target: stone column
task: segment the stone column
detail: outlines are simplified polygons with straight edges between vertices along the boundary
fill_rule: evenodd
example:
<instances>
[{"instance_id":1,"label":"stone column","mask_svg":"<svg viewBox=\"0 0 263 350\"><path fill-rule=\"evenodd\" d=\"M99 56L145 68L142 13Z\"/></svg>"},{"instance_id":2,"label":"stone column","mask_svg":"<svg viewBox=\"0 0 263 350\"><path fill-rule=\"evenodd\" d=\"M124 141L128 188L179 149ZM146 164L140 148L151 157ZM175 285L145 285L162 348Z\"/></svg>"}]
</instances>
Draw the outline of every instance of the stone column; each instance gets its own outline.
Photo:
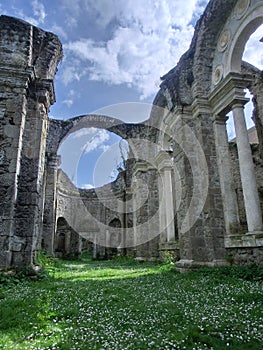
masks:
<instances>
[{"instance_id":1,"label":"stone column","mask_svg":"<svg viewBox=\"0 0 263 350\"><path fill-rule=\"evenodd\" d=\"M239 233L238 232L240 225L238 209L236 194L234 189L233 178L231 170L231 162L229 152L229 148L227 136L226 125L226 121L228 118L223 115L221 116L215 116L213 125L214 129L217 158L220 181L221 190L223 203L226 232L227 235Z\"/></svg>"},{"instance_id":2,"label":"stone column","mask_svg":"<svg viewBox=\"0 0 263 350\"><path fill-rule=\"evenodd\" d=\"M57 177L57 173L58 167L60 163L60 157L55 154L48 154L47 157L46 183L45 196L44 212L43 223L43 227L42 248L45 249L48 254L53 255L54 253L54 244L56 224L56 199Z\"/></svg>"},{"instance_id":3,"label":"stone column","mask_svg":"<svg viewBox=\"0 0 263 350\"><path fill-rule=\"evenodd\" d=\"M259 198L258 194L255 174L254 167L251 150L249 142L245 121L243 103L235 103L232 107L236 132L236 136L238 153L240 170L241 179L243 191L247 222L249 234L258 231L262 231L262 214L261 214Z\"/></svg>"}]
</instances>

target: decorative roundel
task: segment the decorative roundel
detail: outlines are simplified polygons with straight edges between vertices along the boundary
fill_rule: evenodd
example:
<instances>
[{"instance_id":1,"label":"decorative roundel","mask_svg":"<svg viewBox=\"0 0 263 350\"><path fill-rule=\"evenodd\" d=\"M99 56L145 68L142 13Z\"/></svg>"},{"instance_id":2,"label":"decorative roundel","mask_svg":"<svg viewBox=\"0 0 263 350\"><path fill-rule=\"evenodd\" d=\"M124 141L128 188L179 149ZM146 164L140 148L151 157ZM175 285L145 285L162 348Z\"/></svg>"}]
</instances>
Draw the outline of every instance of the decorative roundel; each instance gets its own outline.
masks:
<instances>
[{"instance_id":1,"label":"decorative roundel","mask_svg":"<svg viewBox=\"0 0 263 350\"><path fill-rule=\"evenodd\" d=\"M227 47L230 40L230 31L227 29L226 29L221 33L218 43L218 50L219 52L223 52Z\"/></svg>"},{"instance_id":2,"label":"decorative roundel","mask_svg":"<svg viewBox=\"0 0 263 350\"><path fill-rule=\"evenodd\" d=\"M219 83L223 76L223 65L218 65L215 69L213 75L213 82L215 85Z\"/></svg>"},{"instance_id":3,"label":"decorative roundel","mask_svg":"<svg viewBox=\"0 0 263 350\"><path fill-rule=\"evenodd\" d=\"M250 4L250 0L239 0L237 4L236 3L235 12L235 17L238 19L242 18L242 17L246 12Z\"/></svg>"}]
</instances>

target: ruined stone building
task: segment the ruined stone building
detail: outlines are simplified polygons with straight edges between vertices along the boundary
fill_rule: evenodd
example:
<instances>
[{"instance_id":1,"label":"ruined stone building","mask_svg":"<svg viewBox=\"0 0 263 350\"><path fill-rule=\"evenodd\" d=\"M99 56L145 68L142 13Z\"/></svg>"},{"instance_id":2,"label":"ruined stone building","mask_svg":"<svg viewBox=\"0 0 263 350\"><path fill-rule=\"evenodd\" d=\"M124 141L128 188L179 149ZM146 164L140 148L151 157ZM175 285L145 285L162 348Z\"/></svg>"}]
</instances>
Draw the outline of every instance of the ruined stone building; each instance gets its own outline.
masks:
<instances>
[{"instance_id":1,"label":"ruined stone building","mask_svg":"<svg viewBox=\"0 0 263 350\"><path fill-rule=\"evenodd\" d=\"M219 266L231 261L238 264L259 263L263 261L263 230L262 223L263 189L263 75L260 70L242 61L244 47L251 34L263 23L263 0L211 0L197 24L189 50L183 55L177 65L163 77L159 92L154 100L151 116L147 122L140 124L125 124L115 119L99 115L87 115L62 121L48 118L49 107L55 102L53 80L62 55L62 46L56 35L46 32L23 21L5 16L0 16L0 268L20 267L35 264L37 251L44 249L50 254L64 255L81 253L82 245L92 241L96 254L108 257L117 252L133 254L139 259L157 259L163 251L173 251L178 255L177 268L188 268L201 266ZM68 135L80 129L91 127L102 128L115 133L128 141L131 153L125 171L121 172L115 181L100 188L89 190L81 190L75 187L59 167L58 148ZM244 119L245 89L249 90L253 97L254 109L253 113L258 143L250 145ZM236 134L236 142L228 143L226 129L227 113L233 112Z\"/></svg>"}]
</instances>

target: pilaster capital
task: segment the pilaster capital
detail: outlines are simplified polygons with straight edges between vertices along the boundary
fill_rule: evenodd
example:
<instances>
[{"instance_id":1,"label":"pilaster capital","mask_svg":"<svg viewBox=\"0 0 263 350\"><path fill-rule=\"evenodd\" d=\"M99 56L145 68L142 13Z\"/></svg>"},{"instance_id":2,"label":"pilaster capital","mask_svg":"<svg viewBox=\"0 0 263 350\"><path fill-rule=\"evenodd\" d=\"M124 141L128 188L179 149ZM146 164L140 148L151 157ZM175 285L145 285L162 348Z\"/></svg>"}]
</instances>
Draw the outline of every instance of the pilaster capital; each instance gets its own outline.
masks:
<instances>
[{"instance_id":1,"label":"pilaster capital","mask_svg":"<svg viewBox=\"0 0 263 350\"><path fill-rule=\"evenodd\" d=\"M24 66L22 70L21 67L16 67L7 64L3 65L0 62L0 85L2 84L4 85L8 84L11 88L24 89L24 94L28 93L27 92L28 87L31 81L35 80L35 74L34 67L28 66L25 68Z\"/></svg>"},{"instance_id":2,"label":"pilaster capital","mask_svg":"<svg viewBox=\"0 0 263 350\"><path fill-rule=\"evenodd\" d=\"M163 150L159 152L156 157L155 160L156 165L159 171L166 170L171 170L173 165L172 156L172 151L167 151Z\"/></svg>"},{"instance_id":3,"label":"pilaster capital","mask_svg":"<svg viewBox=\"0 0 263 350\"><path fill-rule=\"evenodd\" d=\"M213 123L216 124L222 125L226 125L226 123L229 118L229 117L223 114L218 114L220 115L214 115L213 118Z\"/></svg>"},{"instance_id":4,"label":"pilaster capital","mask_svg":"<svg viewBox=\"0 0 263 350\"><path fill-rule=\"evenodd\" d=\"M60 166L61 162L61 156L54 153L48 152L46 155L47 163L48 167L52 168L56 168Z\"/></svg>"},{"instance_id":5,"label":"pilaster capital","mask_svg":"<svg viewBox=\"0 0 263 350\"><path fill-rule=\"evenodd\" d=\"M192 104L192 109L193 117L196 118L200 115L205 114L211 114L211 108L210 104L208 100L204 98L195 98Z\"/></svg>"},{"instance_id":6,"label":"pilaster capital","mask_svg":"<svg viewBox=\"0 0 263 350\"><path fill-rule=\"evenodd\" d=\"M55 101L55 99L54 84L52 79L36 79L31 83L30 88L30 95L37 101L44 104L47 109L49 109L49 106L53 104Z\"/></svg>"},{"instance_id":7,"label":"pilaster capital","mask_svg":"<svg viewBox=\"0 0 263 350\"><path fill-rule=\"evenodd\" d=\"M191 106L183 106L185 107L180 106L176 106L173 111L171 111L165 115L164 121L165 125L169 125L169 126L171 130L174 126L174 125L178 123L178 120L184 121L187 122L187 121L192 119L192 110Z\"/></svg>"},{"instance_id":8,"label":"pilaster capital","mask_svg":"<svg viewBox=\"0 0 263 350\"><path fill-rule=\"evenodd\" d=\"M133 170L133 172L135 176L139 173L146 173L147 171L156 169L153 165L145 161L139 161L135 163Z\"/></svg>"}]
</instances>

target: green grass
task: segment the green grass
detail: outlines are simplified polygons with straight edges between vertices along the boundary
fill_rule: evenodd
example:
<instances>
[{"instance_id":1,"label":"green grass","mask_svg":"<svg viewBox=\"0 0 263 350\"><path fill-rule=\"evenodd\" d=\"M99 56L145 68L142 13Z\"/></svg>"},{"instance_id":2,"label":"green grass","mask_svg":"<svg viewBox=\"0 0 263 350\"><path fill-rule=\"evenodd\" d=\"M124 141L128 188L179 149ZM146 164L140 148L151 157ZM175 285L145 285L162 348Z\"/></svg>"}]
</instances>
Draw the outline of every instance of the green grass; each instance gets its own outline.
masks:
<instances>
[{"instance_id":1,"label":"green grass","mask_svg":"<svg viewBox=\"0 0 263 350\"><path fill-rule=\"evenodd\" d=\"M251 268L233 268L212 270L207 268L199 272L180 274L168 265L137 263L129 259L120 259L96 262L87 259L82 261L50 261L46 259L46 264L49 276L40 280L34 281L24 278L3 278L0 287L0 349L10 349L14 350L25 349L75 349L117 349L121 350L128 349L216 349L261 350L263 342L262 280L258 272L258 278L248 278Z\"/></svg>"}]
</instances>

